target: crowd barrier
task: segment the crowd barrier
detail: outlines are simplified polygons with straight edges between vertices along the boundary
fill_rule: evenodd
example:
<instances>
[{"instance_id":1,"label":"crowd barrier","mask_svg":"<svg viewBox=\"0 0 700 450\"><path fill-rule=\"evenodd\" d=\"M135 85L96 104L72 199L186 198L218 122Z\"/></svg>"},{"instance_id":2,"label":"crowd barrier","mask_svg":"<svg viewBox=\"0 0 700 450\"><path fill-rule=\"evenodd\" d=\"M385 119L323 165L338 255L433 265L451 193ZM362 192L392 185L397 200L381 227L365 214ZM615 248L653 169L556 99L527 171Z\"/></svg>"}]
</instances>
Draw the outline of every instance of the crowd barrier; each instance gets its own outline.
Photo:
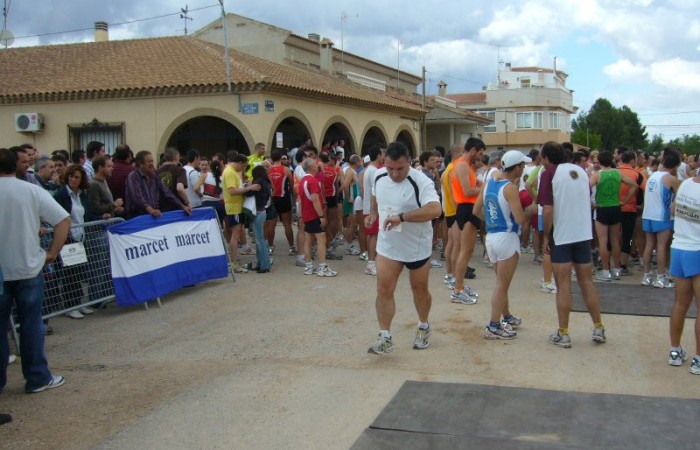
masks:
<instances>
[{"instance_id":1,"label":"crowd barrier","mask_svg":"<svg viewBox=\"0 0 700 450\"><path fill-rule=\"evenodd\" d=\"M109 243L107 229L125 220L121 218L112 219L89 222L82 224L72 225L68 238L58 259L44 268L44 303L42 309L42 319L48 319L83 307L99 305L115 300L115 295L112 280ZM40 237L41 247L48 249L53 239L53 229L48 226ZM17 354L19 354L16 313L14 308L10 317L12 334ZM228 270L233 281L237 281L228 258ZM228 247L224 240L224 246L228 255ZM156 298L158 304L160 307L160 299ZM146 310L148 305L144 303Z\"/></svg>"}]
</instances>

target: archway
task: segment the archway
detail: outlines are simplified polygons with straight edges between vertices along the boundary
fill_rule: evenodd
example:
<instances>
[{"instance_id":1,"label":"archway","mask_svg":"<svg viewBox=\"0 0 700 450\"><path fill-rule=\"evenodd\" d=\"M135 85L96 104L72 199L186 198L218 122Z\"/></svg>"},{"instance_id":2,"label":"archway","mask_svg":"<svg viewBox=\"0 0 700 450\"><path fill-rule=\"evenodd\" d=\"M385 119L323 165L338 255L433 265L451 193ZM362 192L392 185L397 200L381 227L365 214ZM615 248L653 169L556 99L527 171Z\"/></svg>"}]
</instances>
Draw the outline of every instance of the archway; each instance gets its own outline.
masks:
<instances>
[{"instance_id":1,"label":"archway","mask_svg":"<svg viewBox=\"0 0 700 450\"><path fill-rule=\"evenodd\" d=\"M396 141L404 143L409 150L412 156L416 157L415 147L414 140L412 135L409 131L405 130L400 131L397 136Z\"/></svg>"},{"instance_id":2,"label":"archway","mask_svg":"<svg viewBox=\"0 0 700 450\"><path fill-rule=\"evenodd\" d=\"M339 122L335 122L329 125L323 137L323 142L320 144L329 143L338 140L344 140L343 146L346 158L355 152L355 147L350 130L348 128L344 123Z\"/></svg>"},{"instance_id":3,"label":"archway","mask_svg":"<svg viewBox=\"0 0 700 450\"><path fill-rule=\"evenodd\" d=\"M277 141L277 133L282 133L282 148L289 150L298 146L306 140L311 137L311 133L303 121L296 117L290 116L281 120L274 132L272 138L273 141L268 145L268 149L273 149L278 148Z\"/></svg>"},{"instance_id":4,"label":"archway","mask_svg":"<svg viewBox=\"0 0 700 450\"><path fill-rule=\"evenodd\" d=\"M387 142L384 132L380 128L376 126L371 126L366 132L363 139L361 150L362 155L366 154L371 146L375 145L386 146Z\"/></svg>"},{"instance_id":5,"label":"archway","mask_svg":"<svg viewBox=\"0 0 700 450\"><path fill-rule=\"evenodd\" d=\"M173 147L178 149L182 155L192 149L198 150L202 156L211 156L217 153L225 154L229 150L235 149L244 154L251 154L248 145L241 131L229 122L223 119L212 116L198 116L186 121L176 128L168 139L167 147Z\"/></svg>"}]
</instances>

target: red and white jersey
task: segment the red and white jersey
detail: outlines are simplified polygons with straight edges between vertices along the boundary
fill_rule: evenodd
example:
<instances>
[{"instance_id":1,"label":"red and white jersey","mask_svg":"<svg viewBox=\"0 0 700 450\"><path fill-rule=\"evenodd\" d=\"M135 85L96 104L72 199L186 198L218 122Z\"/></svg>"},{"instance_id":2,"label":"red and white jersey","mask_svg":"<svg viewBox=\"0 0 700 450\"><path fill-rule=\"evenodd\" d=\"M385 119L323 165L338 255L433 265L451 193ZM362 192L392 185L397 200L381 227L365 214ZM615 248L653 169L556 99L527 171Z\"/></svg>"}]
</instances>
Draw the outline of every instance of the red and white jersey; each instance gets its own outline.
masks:
<instances>
[{"instance_id":1,"label":"red and white jersey","mask_svg":"<svg viewBox=\"0 0 700 450\"><path fill-rule=\"evenodd\" d=\"M313 204L312 197L313 194L318 194L320 203L325 206L325 202L322 197L321 186L317 179L313 175L307 174L300 180L299 191L301 202L302 221L307 222L320 218L316 211Z\"/></svg>"}]
</instances>

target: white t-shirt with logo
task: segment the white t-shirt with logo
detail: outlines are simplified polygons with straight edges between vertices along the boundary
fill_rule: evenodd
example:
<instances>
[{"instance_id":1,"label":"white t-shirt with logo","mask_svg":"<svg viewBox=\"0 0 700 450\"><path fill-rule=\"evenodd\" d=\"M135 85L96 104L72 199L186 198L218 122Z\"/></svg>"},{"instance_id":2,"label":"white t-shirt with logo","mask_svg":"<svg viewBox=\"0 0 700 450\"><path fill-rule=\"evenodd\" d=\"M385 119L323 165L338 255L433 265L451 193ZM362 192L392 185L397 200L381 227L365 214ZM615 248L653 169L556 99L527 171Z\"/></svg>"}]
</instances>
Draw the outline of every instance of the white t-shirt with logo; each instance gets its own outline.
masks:
<instances>
[{"instance_id":1,"label":"white t-shirt with logo","mask_svg":"<svg viewBox=\"0 0 700 450\"><path fill-rule=\"evenodd\" d=\"M430 257L432 252L432 225L430 220L423 222L403 222L397 227L387 230L382 229L386 217L415 210L429 203L440 201L432 180L416 169L410 168L407 178L399 183L392 181L385 168L377 170L375 178L376 182L372 193L376 198L379 216L379 233L377 243L377 253L392 260L404 262L413 262L423 260Z\"/></svg>"}]
</instances>

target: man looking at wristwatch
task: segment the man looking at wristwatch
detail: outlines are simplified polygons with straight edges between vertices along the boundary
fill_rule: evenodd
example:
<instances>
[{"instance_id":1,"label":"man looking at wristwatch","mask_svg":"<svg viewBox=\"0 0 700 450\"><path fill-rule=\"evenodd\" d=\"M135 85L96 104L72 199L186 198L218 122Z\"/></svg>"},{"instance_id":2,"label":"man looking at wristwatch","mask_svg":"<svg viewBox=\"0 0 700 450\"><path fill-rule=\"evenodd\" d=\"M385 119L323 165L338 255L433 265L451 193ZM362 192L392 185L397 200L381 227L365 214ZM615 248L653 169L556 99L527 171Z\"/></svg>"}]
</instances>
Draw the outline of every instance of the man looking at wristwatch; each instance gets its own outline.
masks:
<instances>
[{"instance_id":1,"label":"man looking at wristwatch","mask_svg":"<svg viewBox=\"0 0 700 450\"><path fill-rule=\"evenodd\" d=\"M372 354L382 354L394 351L389 327L395 314L395 303L394 294L398 279L404 267L409 269L413 298L419 320L413 346L415 350L429 347L430 327L428 321L432 298L428 288L429 271L431 267L429 263L432 251L432 220L441 215L441 205L433 182L421 172L411 167L411 156L407 147L401 142L393 142L387 148L384 162L385 167L376 172L371 195L371 209L365 225L370 228L378 219L379 227L376 262L377 272L377 287L376 308L380 331L377 342L367 351Z\"/></svg>"}]
</instances>

